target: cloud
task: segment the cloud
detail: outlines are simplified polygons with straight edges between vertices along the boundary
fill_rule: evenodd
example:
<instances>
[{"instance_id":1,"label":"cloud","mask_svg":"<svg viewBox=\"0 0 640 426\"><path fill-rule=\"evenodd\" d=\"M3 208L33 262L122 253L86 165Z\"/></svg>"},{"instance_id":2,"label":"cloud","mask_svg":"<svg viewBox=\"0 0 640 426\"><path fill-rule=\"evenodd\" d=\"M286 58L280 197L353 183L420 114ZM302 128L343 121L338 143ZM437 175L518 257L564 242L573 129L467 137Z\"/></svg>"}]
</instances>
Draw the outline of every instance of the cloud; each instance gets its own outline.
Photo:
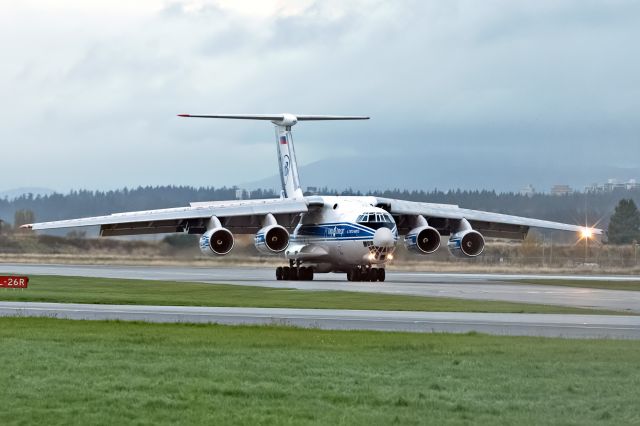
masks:
<instances>
[{"instance_id":1,"label":"cloud","mask_svg":"<svg viewBox=\"0 0 640 426\"><path fill-rule=\"evenodd\" d=\"M108 2L101 0L88 3L64 0L3 5L0 15L0 47L5 57L0 73L1 149L4 157L24 159L4 165L0 188L49 185L60 190L74 187L107 188L171 182L200 185L229 185L268 176L275 171L272 134L267 124L177 119L174 114L185 112L276 112L369 114L374 118L368 123L304 123L295 129L296 146L300 163L361 153L452 160L458 155L475 156L480 161L498 156L510 163L524 161L576 162L638 167L640 123L636 118L640 105L639 5L633 1L411 1L234 1ZM24 173L24 161L28 159L31 171Z\"/></svg>"}]
</instances>

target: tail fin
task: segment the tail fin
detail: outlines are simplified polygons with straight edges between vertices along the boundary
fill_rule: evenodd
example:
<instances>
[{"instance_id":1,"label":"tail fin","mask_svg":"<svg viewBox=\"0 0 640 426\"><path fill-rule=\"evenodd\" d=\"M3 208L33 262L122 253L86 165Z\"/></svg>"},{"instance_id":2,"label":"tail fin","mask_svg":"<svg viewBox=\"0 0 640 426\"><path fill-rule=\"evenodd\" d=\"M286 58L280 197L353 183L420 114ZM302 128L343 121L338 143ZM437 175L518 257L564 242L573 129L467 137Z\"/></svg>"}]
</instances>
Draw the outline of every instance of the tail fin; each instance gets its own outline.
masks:
<instances>
[{"instance_id":1,"label":"tail fin","mask_svg":"<svg viewBox=\"0 0 640 426\"><path fill-rule=\"evenodd\" d=\"M225 114L201 115L179 114L180 117L213 118L239 119L260 120L271 121L275 126L280 174L283 194L285 198L301 198L303 195L299 179L297 164L291 131L291 127L299 121L351 120L360 120L369 119L369 117L363 116L346 116L312 115L272 114Z\"/></svg>"}]
</instances>

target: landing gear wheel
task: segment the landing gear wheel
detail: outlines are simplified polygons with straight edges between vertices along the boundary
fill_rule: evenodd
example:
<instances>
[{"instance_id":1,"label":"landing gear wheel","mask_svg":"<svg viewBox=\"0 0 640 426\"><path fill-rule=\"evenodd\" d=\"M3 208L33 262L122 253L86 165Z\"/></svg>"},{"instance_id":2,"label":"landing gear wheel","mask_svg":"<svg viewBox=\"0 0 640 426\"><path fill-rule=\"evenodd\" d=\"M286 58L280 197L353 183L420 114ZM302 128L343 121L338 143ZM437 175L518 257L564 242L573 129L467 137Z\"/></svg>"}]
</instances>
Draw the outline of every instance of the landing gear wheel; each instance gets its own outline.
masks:
<instances>
[{"instance_id":1,"label":"landing gear wheel","mask_svg":"<svg viewBox=\"0 0 640 426\"><path fill-rule=\"evenodd\" d=\"M374 268L370 268L366 273L364 281L373 282L377 281L376 280L376 269Z\"/></svg>"},{"instance_id":2,"label":"landing gear wheel","mask_svg":"<svg viewBox=\"0 0 640 426\"><path fill-rule=\"evenodd\" d=\"M369 280L370 282L374 282L378 281L378 277L379 269L377 268L371 268L369 272Z\"/></svg>"},{"instance_id":3,"label":"landing gear wheel","mask_svg":"<svg viewBox=\"0 0 640 426\"><path fill-rule=\"evenodd\" d=\"M294 268L296 267L290 269L289 278L289 279L293 281L298 280L299 276L299 272L298 268Z\"/></svg>"},{"instance_id":4,"label":"landing gear wheel","mask_svg":"<svg viewBox=\"0 0 640 426\"><path fill-rule=\"evenodd\" d=\"M348 272L347 270L347 279L349 282L354 281L353 276L353 270L349 270Z\"/></svg>"},{"instance_id":5,"label":"landing gear wheel","mask_svg":"<svg viewBox=\"0 0 640 426\"><path fill-rule=\"evenodd\" d=\"M278 280L282 280L283 278L283 267L277 267L276 270L276 279Z\"/></svg>"},{"instance_id":6,"label":"landing gear wheel","mask_svg":"<svg viewBox=\"0 0 640 426\"><path fill-rule=\"evenodd\" d=\"M290 275L291 269L290 267L283 267L282 272L282 279L284 280L288 280L290 279Z\"/></svg>"},{"instance_id":7,"label":"landing gear wheel","mask_svg":"<svg viewBox=\"0 0 640 426\"><path fill-rule=\"evenodd\" d=\"M380 282L384 282L386 278L386 273L385 269L382 268L378 270L378 281Z\"/></svg>"},{"instance_id":8,"label":"landing gear wheel","mask_svg":"<svg viewBox=\"0 0 640 426\"><path fill-rule=\"evenodd\" d=\"M307 280L309 281L313 281L314 277L314 271L312 267L308 267L307 270L308 270L307 275Z\"/></svg>"},{"instance_id":9,"label":"landing gear wheel","mask_svg":"<svg viewBox=\"0 0 640 426\"><path fill-rule=\"evenodd\" d=\"M360 269L356 268L354 268L352 274L352 280L357 282L362 280L362 272Z\"/></svg>"},{"instance_id":10,"label":"landing gear wheel","mask_svg":"<svg viewBox=\"0 0 640 426\"><path fill-rule=\"evenodd\" d=\"M298 276L300 280L310 281L314 279L313 278L314 272L312 267L300 267L299 270Z\"/></svg>"}]
</instances>

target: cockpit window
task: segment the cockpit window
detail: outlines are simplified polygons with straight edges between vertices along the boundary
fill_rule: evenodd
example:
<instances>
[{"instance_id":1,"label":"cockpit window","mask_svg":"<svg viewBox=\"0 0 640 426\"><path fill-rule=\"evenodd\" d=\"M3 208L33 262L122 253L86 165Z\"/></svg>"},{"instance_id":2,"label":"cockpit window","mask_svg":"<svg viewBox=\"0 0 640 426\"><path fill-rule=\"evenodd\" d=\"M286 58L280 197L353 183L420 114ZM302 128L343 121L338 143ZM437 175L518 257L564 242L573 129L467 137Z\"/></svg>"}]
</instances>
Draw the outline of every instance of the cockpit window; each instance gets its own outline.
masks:
<instances>
[{"instance_id":1,"label":"cockpit window","mask_svg":"<svg viewBox=\"0 0 640 426\"><path fill-rule=\"evenodd\" d=\"M377 229L383 227L394 229L395 223L390 214L374 212L370 212L359 215L356 221L357 223L368 227L373 229Z\"/></svg>"}]
</instances>

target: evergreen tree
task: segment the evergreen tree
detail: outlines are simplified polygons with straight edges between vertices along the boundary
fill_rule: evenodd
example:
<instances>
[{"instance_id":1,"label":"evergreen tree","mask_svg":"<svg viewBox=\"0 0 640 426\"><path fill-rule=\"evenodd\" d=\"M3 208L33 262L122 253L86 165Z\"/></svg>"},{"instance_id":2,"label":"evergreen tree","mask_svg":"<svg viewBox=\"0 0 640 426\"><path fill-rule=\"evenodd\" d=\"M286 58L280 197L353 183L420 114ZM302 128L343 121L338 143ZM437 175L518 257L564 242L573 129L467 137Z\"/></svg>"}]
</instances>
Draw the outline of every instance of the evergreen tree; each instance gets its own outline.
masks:
<instances>
[{"instance_id":1,"label":"evergreen tree","mask_svg":"<svg viewBox=\"0 0 640 426\"><path fill-rule=\"evenodd\" d=\"M611 217L607 233L609 242L613 244L629 244L635 241L640 241L640 213L635 203L632 199L622 199L615 208L615 212Z\"/></svg>"},{"instance_id":2,"label":"evergreen tree","mask_svg":"<svg viewBox=\"0 0 640 426\"><path fill-rule=\"evenodd\" d=\"M21 225L33 223L35 222L35 216L33 211L26 209L17 210L14 215L14 225L17 230Z\"/></svg>"}]
</instances>

